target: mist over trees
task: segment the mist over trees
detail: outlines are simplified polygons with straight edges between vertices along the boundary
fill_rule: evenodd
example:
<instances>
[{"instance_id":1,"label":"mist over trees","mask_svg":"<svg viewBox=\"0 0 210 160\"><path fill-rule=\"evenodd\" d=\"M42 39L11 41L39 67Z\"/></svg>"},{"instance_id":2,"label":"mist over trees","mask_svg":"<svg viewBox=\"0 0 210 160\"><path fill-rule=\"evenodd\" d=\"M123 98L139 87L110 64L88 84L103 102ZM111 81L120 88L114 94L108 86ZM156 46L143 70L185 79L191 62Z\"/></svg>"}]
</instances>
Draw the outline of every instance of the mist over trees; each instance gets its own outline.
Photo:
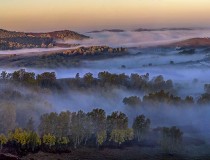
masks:
<instances>
[{"instance_id":1,"label":"mist over trees","mask_svg":"<svg viewBox=\"0 0 210 160\"><path fill-rule=\"evenodd\" d=\"M206 105L210 103L210 95L208 92L209 85L207 83L204 87L204 93L198 97L187 96L185 97L178 96L176 88L173 84L173 80L164 80L163 76L158 76L153 78L149 78L149 74L144 75L132 74L129 76L125 74L112 74L108 72L102 72L98 73L98 77L93 77L93 74L89 73L85 74L82 78L79 73L75 75L75 78L57 79L54 72L47 72L37 75L34 73L23 69L9 73L3 70L0 76L0 81L2 82L0 94L1 100L0 105L1 117L0 126L1 133L6 133L8 129L12 129L17 126L26 127L28 119L33 118L36 127L40 115L43 113L49 113L54 102L52 99L57 96L54 94L64 95L71 91L71 94L80 93L74 96L79 96L85 94L89 94L96 93L102 96L106 99L112 99L114 95L112 93L116 88L126 92L132 91L133 96L124 97L116 102L126 105L124 106L130 108L153 107L151 106L157 107L166 106L185 107L189 106L194 107L198 105ZM50 128L42 128L42 132L47 133L53 133L49 130L54 130L53 126L54 122ZM104 129L96 129L95 134L101 135ZM73 116L76 122L78 117L82 118L84 114L80 113L80 115L75 115ZM36 110L37 117L31 117L30 113L34 112ZM51 117L57 116L55 112ZM64 128L69 124L66 122L65 126L62 127ZM97 123L93 125L97 128ZM63 116L67 117L66 112ZM97 97L95 97L95 101L97 101ZM46 119L43 114L43 119ZM50 99L46 98L50 96ZM122 116L120 113L118 116ZM12 117L9 119L6 117ZM110 129L110 135L112 130ZM24 112L27 114L22 114ZM58 133L62 135L63 133ZM95 118L93 114L93 118Z\"/></svg>"},{"instance_id":2,"label":"mist over trees","mask_svg":"<svg viewBox=\"0 0 210 160\"><path fill-rule=\"evenodd\" d=\"M75 78L57 79L54 72L47 72L40 74L36 74L22 69L12 73L8 73L4 71L0 74L0 81L2 82L0 94L1 99L0 106L0 148L6 148L10 146L17 148L17 152L23 154L30 152L35 152L40 150L46 152L69 152L72 148L91 147L100 149L104 147L113 148L123 148L126 146L138 144L139 146L151 143L155 146L161 147L164 152L177 152L182 146L183 131L178 127L171 127L167 125L164 127L160 126L159 130L154 129L157 127L156 122L152 121L153 117L149 113L145 111L145 108L161 110L164 105L173 110L177 108L182 109L189 108L193 109L202 106L206 107L210 102L210 98L208 90L208 84L204 85L205 92L197 98L190 95L185 97L179 96L176 86L172 80L166 80L160 75L150 79L149 74L142 75L136 74L127 75L125 74L114 74L107 72L100 72L96 78L92 73L88 73L81 77L78 72L75 76ZM63 96L63 100L69 97L69 92L80 100L84 93L88 95L94 94L93 101L103 96L106 101L101 101L93 107L102 107L89 110L81 110L79 105L75 105L75 111L66 111L66 109L52 110L52 102L55 107L56 103L56 94ZM122 94L121 99L114 99L113 90L117 89L130 94ZM112 104L112 111L100 106ZM170 112L166 118L173 116L177 118L176 113ZM113 98L113 103L108 102ZM89 108L88 103L85 107ZM121 108L115 107L121 105ZM162 116L161 112L158 116ZM114 94L119 94L119 91Z\"/></svg>"},{"instance_id":3,"label":"mist over trees","mask_svg":"<svg viewBox=\"0 0 210 160\"><path fill-rule=\"evenodd\" d=\"M69 152L72 148L89 147L93 147L97 148L102 147L107 147L116 148L124 146L128 143L134 144L137 143L143 144L142 140L144 140L146 136L153 136L158 133L153 131L150 127L151 121L143 115L139 115L132 122L133 124L131 129L128 125L128 118L125 113L119 112L118 111L114 112L107 116L106 113L103 109L96 108L90 112L86 113L82 111L74 112L67 111L58 113L52 112L47 114L43 114L40 118L40 122L37 129L33 129L33 121L30 117L27 128L23 128L17 127L6 132L0 134L0 145L1 149L4 147L9 147L13 148L20 154L24 155L30 152L34 153L40 150L47 152ZM174 150L179 148L179 146L182 142L182 137L183 133L179 129L175 127L169 128L164 127L161 132L162 138L157 138L156 140L159 145L164 147L169 153Z\"/></svg>"}]
</instances>

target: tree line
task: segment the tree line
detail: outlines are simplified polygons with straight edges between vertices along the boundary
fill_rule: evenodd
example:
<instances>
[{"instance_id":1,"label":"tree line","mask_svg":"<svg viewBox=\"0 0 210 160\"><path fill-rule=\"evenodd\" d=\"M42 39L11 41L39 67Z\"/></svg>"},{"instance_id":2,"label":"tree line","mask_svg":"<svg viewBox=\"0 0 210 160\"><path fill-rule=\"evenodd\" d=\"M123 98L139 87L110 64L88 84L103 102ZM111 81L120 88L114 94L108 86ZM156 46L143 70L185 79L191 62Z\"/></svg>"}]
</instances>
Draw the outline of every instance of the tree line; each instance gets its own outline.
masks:
<instances>
[{"instance_id":1,"label":"tree line","mask_svg":"<svg viewBox=\"0 0 210 160\"><path fill-rule=\"evenodd\" d=\"M35 73L33 72L26 72L25 69L20 69L22 70L15 71L12 73L7 73L6 71L2 71L0 75L0 79L5 81L7 80L15 82L18 82L25 85L31 86L35 86L37 85L44 88L55 89L64 89L64 91L67 85L70 88L82 89L91 88L95 88L99 87L102 88L107 89L111 87L122 87L133 90L137 90L143 92L153 92L163 90L172 92L173 90L174 92L173 84L172 80L164 80L164 76L160 75L151 79L150 78L148 73L144 75L134 74L132 74L129 76L123 73L121 74L114 74L104 71L105 72L100 72L98 73L98 77L93 77L93 73L87 73L82 77L80 77L79 73L76 74L74 78L58 79L56 77L55 72L45 72L41 74L35 75Z\"/></svg>"},{"instance_id":2,"label":"tree line","mask_svg":"<svg viewBox=\"0 0 210 160\"><path fill-rule=\"evenodd\" d=\"M75 112L65 111L67 112L55 113L55 112L44 114L40 117L40 123L37 129L35 129L35 125L32 118L29 119L27 124L25 128L17 128L6 133L0 133L0 149L4 149L2 148L5 147L15 148L19 154L26 154L30 152L36 152L40 150L47 152L68 152L72 149L75 149L81 147L94 147L98 148L103 147L118 147L125 146L129 144L139 143L143 143L145 140L149 140L149 136L154 136L158 137L159 144L163 149L168 151L173 152L180 148L182 142L182 138L183 134L180 129L173 127L167 127L159 128L159 132L153 132L151 125L151 121L143 115L136 116L133 121L131 129L128 125L128 117L124 113L116 111L107 116L103 109L96 108L90 112L86 113L82 111Z\"/></svg>"},{"instance_id":3,"label":"tree line","mask_svg":"<svg viewBox=\"0 0 210 160\"><path fill-rule=\"evenodd\" d=\"M35 75L35 72L27 72L23 69L10 73L3 71L0 75L0 80L5 81L22 84L22 85L30 87L37 87L46 88L52 90L65 91L69 89L83 90L90 89L101 89L105 90L117 87L125 88L129 90L135 90L139 91L143 93L148 93L142 99L137 96L126 97L123 99L123 103L130 106L149 105L160 105L165 104L176 105L197 105L195 104L204 105L210 103L210 99L209 84L204 84L204 89L205 93L204 93L196 100L191 96L186 96L184 99L178 96L173 95L176 94L176 90L174 87L172 80L164 80L164 77L160 75L151 79L150 78L148 73L144 75L132 74L129 76L125 74L113 74L105 71L103 72L99 72L97 78L93 77L93 73L87 73L81 78L78 72L75 77L76 78L57 79L55 72L43 72L45 73Z\"/></svg>"},{"instance_id":4,"label":"tree line","mask_svg":"<svg viewBox=\"0 0 210 160\"><path fill-rule=\"evenodd\" d=\"M172 94L163 90L160 91L152 93L150 93L147 95L143 96L142 100L140 97L136 96L125 97L122 101L124 104L132 107L151 106L161 106L165 105L180 106L190 106L201 105L205 105L210 103L210 95L209 93L205 93L200 96L197 100L197 101L191 96L187 96L184 98L177 96L175 96Z\"/></svg>"}]
</instances>

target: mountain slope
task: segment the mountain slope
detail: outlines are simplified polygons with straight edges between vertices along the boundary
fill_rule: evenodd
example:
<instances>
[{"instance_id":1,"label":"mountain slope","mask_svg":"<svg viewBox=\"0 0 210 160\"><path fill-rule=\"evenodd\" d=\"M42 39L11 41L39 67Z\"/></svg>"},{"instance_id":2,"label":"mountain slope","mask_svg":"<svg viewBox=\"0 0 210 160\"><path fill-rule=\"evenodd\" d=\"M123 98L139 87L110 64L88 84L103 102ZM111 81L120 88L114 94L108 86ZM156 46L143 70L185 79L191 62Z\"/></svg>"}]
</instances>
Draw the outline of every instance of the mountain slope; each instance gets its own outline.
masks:
<instances>
[{"instance_id":1,"label":"mountain slope","mask_svg":"<svg viewBox=\"0 0 210 160\"><path fill-rule=\"evenodd\" d=\"M80 40L89 38L89 37L72 31L66 30L58 31L43 33L29 33L10 31L0 29L0 50L10 50L26 48L47 48L51 47L56 46L56 40L69 40L71 39L76 40Z\"/></svg>"},{"instance_id":2,"label":"mountain slope","mask_svg":"<svg viewBox=\"0 0 210 160\"><path fill-rule=\"evenodd\" d=\"M174 43L173 43L168 46L177 47L210 47L210 38L191 38L193 39L189 39Z\"/></svg>"},{"instance_id":3,"label":"mountain slope","mask_svg":"<svg viewBox=\"0 0 210 160\"><path fill-rule=\"evenodd\" d=\"M79 40L85 39L90 37L74 32L75 31L63 30L62 31L58 31L43 33L26 33L27 36L38 37L47 38L51 38L61 40L66 40L70 39Z\"/></svg>"}]
</instances>

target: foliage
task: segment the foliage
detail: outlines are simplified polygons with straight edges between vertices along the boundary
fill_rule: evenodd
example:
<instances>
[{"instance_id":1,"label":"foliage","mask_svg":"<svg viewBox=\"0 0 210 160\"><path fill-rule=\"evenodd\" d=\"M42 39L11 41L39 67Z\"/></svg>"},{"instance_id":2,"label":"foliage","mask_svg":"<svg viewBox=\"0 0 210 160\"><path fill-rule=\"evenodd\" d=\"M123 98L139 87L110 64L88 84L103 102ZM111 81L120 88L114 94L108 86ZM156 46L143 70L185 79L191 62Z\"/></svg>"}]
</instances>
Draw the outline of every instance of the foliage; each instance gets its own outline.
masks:
<instances>
[{"instance_id":1,"label":"foliage","mask_svg":"<svg viewBox=\"0 0 210 160\"><path fill-rule=\"evenodd\" d=\"M10 103L5 103L7 104L2 105L0 109L0 115L1 119L0 124L0 133L4 133L6 134L10 131L14 129L16 125L16 112L14 104ZM1 106L1 102L0 104Z\"/></svg>"},{"instance_id":2,"label":"foliage","mask_svg":"<svg viewBox=\"0 0 210 160\"><path fill-rule=\"evenodd\" d=\"M135 137L138 141L139 142L145 138L145 134L146 136L148 131L149 131L150 125L151 124L150 119L146 119L144 115L141 115L137 116L134 120L132 128L133 128Z\"/></svg>"},{"instance_id":3,"label":"foliage","mask_svg":"<svg viewBox=\"0 0 210 160\"><path fill-rule=\"evenodd\" d=\"M179 129L174 126L170 128L166 127L162 128L162 134L161 145L164 151L169 152L174 152L180 149L181 145L182 139L183 134L180 129Z\"/></svg>"},{"instance_id":4,"label":"foliage","mask_svg":"<svg viewBox=\"0 0 210 160\"><path fill-rule=\"evenodd\" d=\"M35 148L41 145L41 140L37 133L32 131L27 131L20 128L17 128L13 131L15 132L10 132L9 135L9 141L15 142L16 145L21 147L20 148L20 149L27 148L27 149L33 151L34 153Z\"/></svg>"},{"instance_id":5,"label":"foliage","mask_svg":"<svg viewBox=\"0 0 210 160\"><path fill-rule=\"evenodd\" d=\"M43 144L47 145L48 147L49 145L49 149L50 148L56 144L56 137L53 135L49 133L47 135L46 133L43 137Z\"/></svg>"},{"instance_id":6,"label":"foliage","mask_svg":"<svg viewBox=\"0 0 210 160\"><path fill-rule=\"evenodd\" d=\"M102 132L98 132L97 135L97 144L100 145L101 145L106 141L107 137L106 131L100 131Z\"/></svg>"},{"instance_id":7,"label":"foliage","mask_svg":"<svg viewBox=\"0 0 210 160\"><path fill-rule=\"evenodd\" d=\"M2 150L3 145L5 145L8 141L7 137L3 134L0 134L0 150Z\"/></svg>"},{"instance_id":8,"label":"foliage","mask_svg":"<svg viewBox=\"0 0 210 160\"><path fill-rule=\"evenodd\" d=\"M41 145L41 140L37 133L33 131L29 131L28 143L28 147L31 148L32 152L34 152L35 148Z\"/></svg>"},{"instance_id":9,"label":"foliage","mask_svg":"<svg viewBox=\"0 0 210 160\"><path fill-rule=\"evenodd\" d=\"M78 111L78 113L73 113L72 115L70 127L71 132L71 136L73 140L74 146L75 148L79 145L81 144L85 137L85 126L86 114L82 111Z\"/></svg>"},{"instance_id":10,"label":"foliage","mask_svg":"<svg viewBox=\"0 0 210 160\"><path fill-rule=\"evenodd\" d=\"M171 95L169 92L164 92L166 91L162 90L161 91L153 93L148 94L150 95L145 95L143 98L143 103L157 106L160 105L164 104L168 104L177 105L182 103L182 99L179 97Z\"/></svg>"},{"instance_id":11,"label":"foliage","mask_svg":"<svg viewBox=\"0 0 210 160\"><path fill-rule=\"evenodd\" d=\"M128 125L128 118L124 113L120 112L116 112L118 111L114 112L111 115L107 116L107 129L108 133L111 133L113 129L127 129Z\"/></svg>"},{"instance_id":12,"label":"foliage","mask_svg":"<svg viewBox=\"0 0 210 160\"><path fill-rule=\"evenodd\" d=\"M123 102L125 105L136 106L137 106L141 104L141 99L139 97L135 96L132 96L127 98L126 96L123 100Z\"/></svg>"},{"instance_id":13,"label":"foliage","mask_svg":"<svg viewBox=\"0 0 210 160\"><path fill-rule=\"evenodd\" d=\"M58 138L57 143L63 145L67 145L69 142L69 138L67 137L60 137L62 138Z\"/></svg>"},{"instance_id":14,"label":"foliage","mask_svg":"<svg viewBox=\"0 0 210 160\"><path fill-rule=\"evenodd\" d=\"M128 140L132 140L133 138L133 130L131 129L114 129L113 131L112 129L110 140L118 144L119 145L120 145L124 142Z\"/></svg>"}]
</instances>

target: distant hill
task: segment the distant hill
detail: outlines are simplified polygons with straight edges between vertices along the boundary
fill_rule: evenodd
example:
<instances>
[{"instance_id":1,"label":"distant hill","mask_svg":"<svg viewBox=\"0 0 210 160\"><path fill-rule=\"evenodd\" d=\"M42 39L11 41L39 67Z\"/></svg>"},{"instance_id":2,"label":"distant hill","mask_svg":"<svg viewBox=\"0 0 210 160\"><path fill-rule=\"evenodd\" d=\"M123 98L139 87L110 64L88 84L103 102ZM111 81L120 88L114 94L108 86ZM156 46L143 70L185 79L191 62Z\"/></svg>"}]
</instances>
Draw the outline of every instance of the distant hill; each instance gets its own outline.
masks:
<instances>
[{"instance_id":1,"label":"distant hill","mask_svg":"<svg viewBox=\"0 0 210 160\"><path fill-rule=\"evenodd\" d=\"M162 28L152 29L140 28L133 31L139 32L150 31L174 31L183 30L185 31L190 30L194 30L191 28Z\"/></svg>"},{"instance_id":2,"label":"distant hill","mask_svg":"<svg viewBox=\"0 0 210 160\"><path fill-rule=\"evenodd\" d=\"M175 47L210 47L210 38L191 38L193 39L189 39L174 43L173 43L168 46Z\"/></svg>"},{"instance_id":3,"label":"distant hill","mask_svg":"<svg viewBox=\"0 0 210 160\"><path fill-rule=\"evenodd\" d=\"M9 31L1 29L0 30L0 36L1 40L2 38L6 38L23 37L31 37L48 38L59 39L63 40L70 39L79 40L87 38L89 38L89 37L75 32L73 31L65 30L57 31L42 33L31 33L33 32L27 33L23 32Z\"/></svg>"},{"instance_id":4,"label":"distant hill","mask_svg":"<svg viewBox=\"0 0 210 160\"><path fill-rule=\"evenodd\" d=\"M23 32L8 31L6 30L0 29L0 36L1 40L3 38L7 38L22 37L26 37L26 34Z\"/></svg>"},{"instance_id":5,"label":"distant hill","mask_svg":"<svg viewBox=\"0 0 210 160\"><path fill-rule=\"evenodd\" d=\"M85 39L90 37L71 31L67 30L58 31L43 33L29 33L21 32L9 31L1 29L0 30L0 50L10 50L26 48L47 48L52 47L57 45L56 40L69 40L71 39L76 40L80 40Z\"/></svg>"},{"instance_id":6,"label":"distant hill","mask_svg":"<svg viewBox=\"0 0 210 160\"><path fill-rule=\"evenodd\" d=\"M94 33L107 32L125 32L125 30L117 29L105 29L103 30L96 30L88 32L89 33Z\"/></svg>"},{"instance_id":7,"label":"distant hill","mask_svg":"<svg viewBox=\"0 0 210 160\"><path fill-rule=\"evenodd\" d=\"M139 28L135 30L132 31L135 32L142 32L149 31L147 32L154 31L180 31L178 30L182 31L180 30L186 31L195 30L191 28L157 28L153 29L143 28ZM102 30L95 30L87 33L94 33L109 32L124 32L127 30L117 29L106 29Z\"/></svg>"},{"instance_id":8,"label":"distant hill","mask_svg":"<svg viewBox=\"0 0 210 160\"><path fill-rule=\"evenodd\" d=\"M59 39L64 40L72 39L76 40L80 40L84 39L89 38L89 37L75 32L67 30L61 30L63 31L58 31L43 33L26 33L27 36L37 37L48 38L58 39L59 41Z\"/></svg>"}]
</instances>

